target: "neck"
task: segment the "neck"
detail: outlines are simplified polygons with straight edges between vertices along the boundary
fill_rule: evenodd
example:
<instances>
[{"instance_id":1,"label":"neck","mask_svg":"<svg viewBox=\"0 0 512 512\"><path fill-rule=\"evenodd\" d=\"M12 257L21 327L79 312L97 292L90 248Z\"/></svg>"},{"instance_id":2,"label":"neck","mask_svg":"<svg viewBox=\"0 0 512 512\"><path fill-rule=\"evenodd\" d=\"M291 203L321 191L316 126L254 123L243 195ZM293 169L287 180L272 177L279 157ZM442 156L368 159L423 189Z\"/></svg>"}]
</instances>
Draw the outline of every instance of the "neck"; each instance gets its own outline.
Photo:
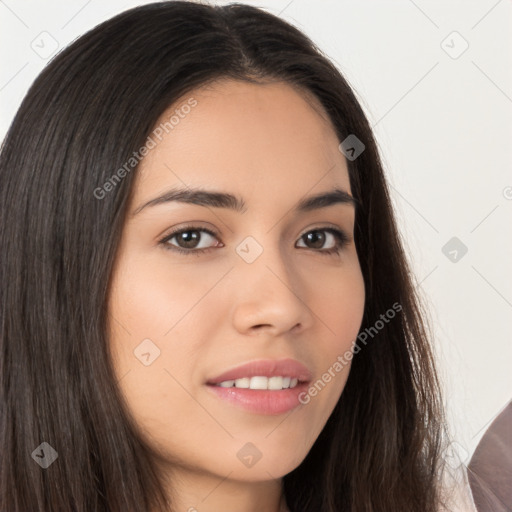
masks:
<instances>
[{"instance_id":1,"label":"neck","mask_svg":"<svg viewBox=\"0 0 512 512\"><path fill-rule=\"evenodd\" d=\"M181 468L174 468L168 479L169 483L169 500L173 511L196 512L217 512L221 510L225 512L260 512L264 510L268 512L288 512L283 493L282 478L256 482L235 480L230 479L228 474L224 478L218 475L204 472L199 473L189 469Z\"/></svg>"}]
</instances>

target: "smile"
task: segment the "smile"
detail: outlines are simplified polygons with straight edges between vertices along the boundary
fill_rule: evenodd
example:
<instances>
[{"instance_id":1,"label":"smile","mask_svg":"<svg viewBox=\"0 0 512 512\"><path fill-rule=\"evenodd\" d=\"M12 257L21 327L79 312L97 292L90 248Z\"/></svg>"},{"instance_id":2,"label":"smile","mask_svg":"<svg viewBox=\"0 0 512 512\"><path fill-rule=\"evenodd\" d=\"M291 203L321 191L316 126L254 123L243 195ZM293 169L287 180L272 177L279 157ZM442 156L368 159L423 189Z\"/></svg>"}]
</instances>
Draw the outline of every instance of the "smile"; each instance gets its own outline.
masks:
<instances>
[{"instance_id":1,"label":"smile","mask_svg":"<svg viewBox=\"0 0 512 512\"><path fill-rule=\"evenodd\" d=\"M234 387L243 389L260 390L278 390L295 388L299 382L297 378L278 376L269 377L263 376L255 376L251 377L240 378L235 380L226 380L216 385L225 388L229 388Z\"/></svg>"}]
</instances>

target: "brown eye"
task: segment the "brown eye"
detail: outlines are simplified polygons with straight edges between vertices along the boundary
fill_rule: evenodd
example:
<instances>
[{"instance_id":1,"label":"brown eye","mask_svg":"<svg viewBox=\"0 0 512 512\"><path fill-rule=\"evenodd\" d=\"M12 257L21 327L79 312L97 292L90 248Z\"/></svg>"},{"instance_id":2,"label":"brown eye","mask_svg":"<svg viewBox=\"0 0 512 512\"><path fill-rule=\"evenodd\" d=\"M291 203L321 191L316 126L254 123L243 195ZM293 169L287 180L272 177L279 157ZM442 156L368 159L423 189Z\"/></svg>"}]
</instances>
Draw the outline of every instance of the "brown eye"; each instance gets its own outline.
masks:
<instances>
[{"instance_id":1,"label":"brown eye","mask_svg":"<svg viewBox=\"0 0 512 512\"><path fill-rule=\"evenodd\" d=\"M172 238L176 238L177 243L181 248L192 249L196 248L197 245L201 238L201 236L197 230L189 230L187 231L183 231L173 236Z\"/></svg>"},{"instance_id":2,"label":"brown eye","mask_svg":"<svg viewBox=\"0 0 512 512\"><path fill-rule=\"evenodd\" d=\"M212 245L211 239L216 239L216 234L206 228L192 227L185 227L173 232L160 241L167 249L174 250L185 253L192 253L196 252L200 253L216 246L217 245Z\"/></svg>"},{"instance_id":3,"label":"brown eye","mask_svg":"<svg viewBox=\"0 0 512 512\"><path fill-rule=\"evenodd\" d=\"M314 249L318 249L318 252L325 254L339 253L340 249L348 243L349 239L345 233L339 230L332 228L324 228L312 230L304 234L300 239L306 243L306 248ZM324 247L327 242L328 247Z\"/></svg>"},{"instance_id":4,"label":"brown eye","mask_svg":"<svg viewBox=\"0 0 512 512\"><path fill-rule=\"evenodd\" d=\"M222 243L217 241L217 243L212 245L211 239L218 239L215 233L205 228L191 226L187 226L171 233L159 242L167 249L175 251L184 254L194 254L198 255L215 247L223 247ZM349 242L349 238L345 233L339 230L332 228L323 228L309 231L302 236L298 241L304 241L306 245L299 246L324 254L339 253L340 249Z\"/></svg>"},{"instance_id":5,"label":"brown eye","mask_svg":"<svg viewBox=\"0 0 512 512\"><path fill-rule=\"evenodd\" d=\"M326 238L325 232L318 230L308 232L303 238L306 242L306 244L310 244L309 247L318 249L322 248L325 242Z\"/></svg>"}]
</instances>

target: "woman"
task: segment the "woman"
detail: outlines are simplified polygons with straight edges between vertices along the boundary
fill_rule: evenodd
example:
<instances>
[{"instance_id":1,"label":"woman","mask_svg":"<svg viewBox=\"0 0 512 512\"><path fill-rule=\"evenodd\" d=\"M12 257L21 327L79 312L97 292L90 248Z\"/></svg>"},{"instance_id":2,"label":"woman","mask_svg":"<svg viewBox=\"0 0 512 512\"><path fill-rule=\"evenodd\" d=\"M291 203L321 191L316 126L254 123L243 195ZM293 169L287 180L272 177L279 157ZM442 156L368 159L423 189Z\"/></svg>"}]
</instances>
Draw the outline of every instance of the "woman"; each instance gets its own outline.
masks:
<instances>
[{"instance_id":1,"label":"woman","mask_svg":"<svg viewBox=\"0 0 512 512\"><path fill-rule=\"evenodd\" d=\"M1 464L0 507L2 511L281 511L435 511L444 506L441 478L445 423L433 356L395 222L376 145L365 116L346 80L303 33L271 14L242 4L220 7L178 1L151 4L122 13L79 38L47 65L24 99L2 147L0 169L2 263L1 268L1 441L4 448Z\"/></svg>"}]
</instances>

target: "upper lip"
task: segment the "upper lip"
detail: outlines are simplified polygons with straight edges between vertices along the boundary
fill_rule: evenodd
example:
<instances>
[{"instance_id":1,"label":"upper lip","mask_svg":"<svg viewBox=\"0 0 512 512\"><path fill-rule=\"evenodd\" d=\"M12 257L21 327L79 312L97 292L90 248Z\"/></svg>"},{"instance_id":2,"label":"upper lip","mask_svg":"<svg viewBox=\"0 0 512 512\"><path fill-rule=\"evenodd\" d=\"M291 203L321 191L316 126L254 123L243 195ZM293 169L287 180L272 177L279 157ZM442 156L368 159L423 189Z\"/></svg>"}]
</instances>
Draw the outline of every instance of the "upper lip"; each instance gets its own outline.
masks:
<instances>
[{"instance_id":1,"label":"upper lip","mask_svg":"<svg viewBox=\"0 0 512 512\"><path fill-rule=\"evenodd\" d=\"M279 360L263 359L240 365L208 380L206 384L218 384L222 382L246 377L263 376L270 377L279 376L295 378L302 382L309 382L313 376L305 365L293 359L288 358Z\"/></svg>"}]
</instances>

